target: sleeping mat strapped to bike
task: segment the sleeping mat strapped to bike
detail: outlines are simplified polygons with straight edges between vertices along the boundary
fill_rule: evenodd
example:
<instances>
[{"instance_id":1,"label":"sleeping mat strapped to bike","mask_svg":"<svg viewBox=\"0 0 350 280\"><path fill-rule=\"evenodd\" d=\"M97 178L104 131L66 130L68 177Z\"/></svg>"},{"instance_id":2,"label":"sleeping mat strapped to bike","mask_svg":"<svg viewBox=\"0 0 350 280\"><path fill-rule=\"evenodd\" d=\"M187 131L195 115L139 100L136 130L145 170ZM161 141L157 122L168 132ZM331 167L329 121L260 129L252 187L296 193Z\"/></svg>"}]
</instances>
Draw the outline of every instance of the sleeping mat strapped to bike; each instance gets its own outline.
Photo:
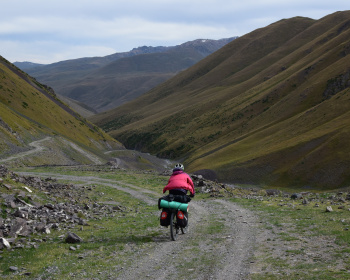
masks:
<instances>
[{"instance_id":1,"label":"sleeping mat strapped to bike","mask_svg":"<svg viewBox=\"0 0 350 280\"><path fill-rule=\"evenodd\" d=\"M161 209L162 208L177 209L178 209L185 212L188 212L188 205L187 203L183 203L175 201L169 201L162 199L161 199L159 204Z\"/></svg>"}]
</instances>

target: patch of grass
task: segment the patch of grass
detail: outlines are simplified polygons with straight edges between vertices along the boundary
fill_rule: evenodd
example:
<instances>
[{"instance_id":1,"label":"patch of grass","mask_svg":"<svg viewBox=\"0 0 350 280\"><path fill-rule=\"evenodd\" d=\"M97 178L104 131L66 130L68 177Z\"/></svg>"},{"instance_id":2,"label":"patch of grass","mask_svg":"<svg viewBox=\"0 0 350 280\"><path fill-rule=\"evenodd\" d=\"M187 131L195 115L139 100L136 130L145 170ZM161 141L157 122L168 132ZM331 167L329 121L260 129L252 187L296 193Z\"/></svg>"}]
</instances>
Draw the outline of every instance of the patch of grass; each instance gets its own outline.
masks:
<instances>
[{"instance_id":1,"label":"patch of grass","mask_svg":"<svg viewBox=\"0 0 350 280\"><path fill-rule=\"evenodd\" d=\"M69 250L72 245L63 242L67 232L52 230L51 234L47 235L38 234L31 237L32 241L39 240L47 240L43 242L36 242L38 249L33 247L14 250L6 250L1 254L0 275L5 279L29 279L24 273L30 273L30 279L45 279L51 278L58 279L84 279L88 278L103 279L110 279L116 277L122 268L132 264L136 256L156 245L152 239L164 233L159 226L159 214L156 208L138 200L127 193L102 185L96 184L89 193L89 198L99 203L112 202L121 207L122 211L116 211L111 215L106 216L102 215L88 221L89 226L74 226L69 230L79 235L84 241L77 246L75 251ZM18 266L19 272L13 272L9 270L9 266ZM48 168L41 168L45 172L49 172ZM140 178L137 183L143 183ZM155 183L145 183L150 186ZM86 173L76 172L81 175ZM52 167L49 171L54 171Z\"/></svg>"},{"instance_id":2,"label":"patch of grass","mask_svg":"<svg viewBox=\"0 0 350 280\"><path fill-rule=\"evenodd\" d=\"M133 256L148 247L153 237L159 234L155 225L157 225L157 217L153 215L148 215L155 209L148 209L142 208L144 214L135 216L133 212L125 213L120 217L91 222L82 231L77 228L71 229L85 240L76 251L72 251L68 248L72 246L57 239L58 232L51 235L56 236L54 242L41 243L38 249L24 249L13 252L3 252L3 260L0 265L0 269L5 277L8 276L12 279L21 279L20 275L15 275L8 269L10 265L18 266L22 272L30 272L32 277L53 277L56 279L69 279L72 275L83 280L84 276L94 277L101 279L99 274L102 270L104 275L116 275L123 265L127 265L133 262ZM127 249L121 250L126 245Z\"/></svg>"},{"instance_id":3,"label":"patch of grass","mask_svg":"<svg viewBox=\"0 0 350 280\"><path fill-rule=\"evenodd\" d=\"M299 238L291 236L287 233L283 232L279 233L279 236L282 240L287 241L299 240Z\"/></svg>"},{"instance_id":4,"label":"patch of grass","mask_svg":"<svg viewBox=\"0 0 350 280\"><path fill-rule=\"evenodd\" d=\"M247 199L231 199L235 202L254 211L264 222L263 227L269 232L270 236L255 256L254 262L261 269L251 275L251 279L348 279L349 275L348 269L350 262L349 258L350 242L350 233L348 229L348 214L349 202L335 203L341 196L334 200L334 194L308 194L310 202L304 205L301 200L292 200L288 197L284 196L271 197L267 196L256 197L252 196ZM334 212L326 212L326 207L332 205ZM338 210L339 205L344 206Z\"/></svg>"},{"instance_id":5,"label":"patch of grass","mask_svg":"<svg viewBox=\"0 0 350 280\"><path fill-rule=\"evenodd\" d=\"M300 250L296 249L292 249L290 250L286 250L286 253L295 254L303 254L304 253L304 249L298 249Z\"/></svg>"}]
</instances>

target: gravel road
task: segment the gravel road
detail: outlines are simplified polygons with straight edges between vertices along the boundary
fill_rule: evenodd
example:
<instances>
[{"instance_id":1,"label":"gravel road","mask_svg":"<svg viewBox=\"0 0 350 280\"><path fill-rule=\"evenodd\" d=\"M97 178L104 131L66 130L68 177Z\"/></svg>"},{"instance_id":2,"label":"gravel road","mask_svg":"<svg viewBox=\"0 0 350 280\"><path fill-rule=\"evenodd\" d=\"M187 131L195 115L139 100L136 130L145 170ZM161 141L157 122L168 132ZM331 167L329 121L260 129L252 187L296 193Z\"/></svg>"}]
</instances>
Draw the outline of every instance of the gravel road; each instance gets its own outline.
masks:
<instances>
[{"instance_id":1,"label":"gravel road","mask_svg":"<svg viewBox=\"0 0 350 280\"><path fill-rule=\"evenodd\" d=\"M12 160L24 157L29 155L38 153L44 150L45 148L42 144L42 143L47 141L51 141L52 138L50 137L46 137L46 138L36 141L29 143L29 147L30 146L34 148L31 150L15 154L12 156L2 159L0 159L0 163L4 163Z\"/></svg>"},{"instance_id":2,"label":"gravel road","mask_svg":"<svg viewBox=\"0 0 350 280\"><path fill-rule=\"evenodd\" d=\"M202 200L198 201L195 199L190 202L189 223L189 232L185 234L179 234L177 241L170 241L169 228L162 227L163 234L154 239L154 243L147 252L139 255L134 261L134 266L125 267L120 271L116 271L118 277L113 279L215 279L249 279L251 261L255 248L259 222L252 212L228 201L222 199ZM80 177L64 175L23 172L20 175L48 177L73 181L79 181L88 184L99 184L114 188L131 194L136 198L156 207L157 199L160 195L149 190L143 189L137 186L91 176L85 177Z\"/></svg>"},{"instance_id":3,"label":"gravel road","mask_svg":"<svg viewBox=\"0 0 350 280\"><path fill-rule=\"evenodd\" d=\"M234 204L221 200L216 199L209 202L199 201L193 201L190 203L191 211L189 215L189 233L183 235L179 235L177 241L170 241L169 229L164 229L164 234L161 238L155 239L156 245L148 254L141 257L137 262L136 267L132 267L125 269L118 279L219 279L247 279L249 274L250 258L252 256L256 230L255 225L256 221L254 216L248 211ZM224 228L215 233L215 228L211 228L210 222L213 217L225 223ZM208 226L213 232L208 233Z\"/></svg>"}]
</instances>

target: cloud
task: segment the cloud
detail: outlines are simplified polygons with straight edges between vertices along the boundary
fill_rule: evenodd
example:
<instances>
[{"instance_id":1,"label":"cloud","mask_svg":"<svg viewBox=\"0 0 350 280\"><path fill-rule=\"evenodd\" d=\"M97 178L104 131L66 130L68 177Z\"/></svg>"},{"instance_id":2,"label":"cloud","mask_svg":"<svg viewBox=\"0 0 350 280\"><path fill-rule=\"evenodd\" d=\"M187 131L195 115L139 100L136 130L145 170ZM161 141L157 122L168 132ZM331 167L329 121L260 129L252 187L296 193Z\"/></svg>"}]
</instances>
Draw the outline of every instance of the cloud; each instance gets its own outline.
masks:
<instances>
[{"instance_id":1,"label":"cloud","mask_svg":"<svg viewBox=\"0 0 350 280\"><path fill-rule=\"evenodd\" d=\"M149 0L101 0L97 1L87 0L30 0L20 0L10 1L3 1L1 8L2 14L0 21L0 41L1 45L0 54L11 61L22 60L29 60L35 62L45 62L89 56L102 56L116 52L127 51L142 45L157 46L161 45L166 46L173 45L200 38L215 39L237 36L241 36L255 29L265 26L281 19L297 16L305 16L317 19L338 10L344 10L348 5L348 0L335 0L331 1L319 0L288 0L284 1L276 0Z\"/></svg>"},{"instance_id":2,"label":"cloud","mask_svg":"<svg viewBox=\"0 0 350 280\"><path fill-rule=\"evenodd\" d=\"M70 59L74 59L84 57L103 56L117 52L115 49L106 47L102 45L72 45L61 43L54 41L39 41L24 43L20 43L13 41L6 41L0 40L1 49L5 53L15 53L15 58L9 61L13 62L18 61L27 61L46 64ZM3 55L6 59L10 59L7 56Z\"/></svg>"},{"instance_id":3,"label":"cloud","mask_svg":"<svg viewBox=\"0 0 350 280\"><path fill-rule=\"evenodd\" d=\"M79 19L52 17L47 16L36 19L26 17L16 18L5 26L0 28L0 34L2 34L2 52L7 53L12 53L16 50L17 57L6 58L13 61L23 60L19 56L28 55L25 60L32 61L33 56L35 62L46 63L60 60L90 56L101 56L118 52L127 51L139 46L146 45L154 46L157 45L173 45L200 38L218 39L233 36L234 31L220 26L212 26L203 24L167 22L161 23L147 20L140 17L131 17L116 18L109 20L77 18ZM55 55L48 55L50 51Z\"/></svg>"}]
</instances>

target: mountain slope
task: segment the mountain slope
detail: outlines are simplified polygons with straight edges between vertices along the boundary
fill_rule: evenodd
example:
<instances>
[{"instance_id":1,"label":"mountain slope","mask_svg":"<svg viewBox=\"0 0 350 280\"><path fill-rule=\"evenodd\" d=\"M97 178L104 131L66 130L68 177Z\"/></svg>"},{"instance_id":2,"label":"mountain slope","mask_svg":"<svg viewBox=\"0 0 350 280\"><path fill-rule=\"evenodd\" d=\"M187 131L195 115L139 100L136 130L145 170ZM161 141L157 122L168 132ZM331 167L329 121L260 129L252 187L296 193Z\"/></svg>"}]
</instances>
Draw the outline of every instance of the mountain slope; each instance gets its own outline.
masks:
<instances>
[{"instance_id":1,"label":"mountain slope","mask_svg":"<svg viewBox=\"0 0 350 280\"><path fill-rule=\"evenodd\" d=\"M0 56L0 161L17 153L32 149L29 144L33 141L46 138L48 140L45 152L41 152L41 156L36 155L19 160L24 164L66 164L83 163L100 162L99 158L103 161L104 156L103 152L112 148L122 148L121 144L113 139L98 128L83 118L66 105L59 100L51 89L41 84L20 70Z\"/></svg>"},{"instance_id":2,"label":"mountain slope","mask_svg":"<svg viewBox=\"0 0 350 280\"><path fill-rule=\"evenodd\" d=\"M60 100L61 100L75 111L80 115L85 118L86 118L98 113L97 111L90 107L85 104L75 100L61 95L57 95Z\"/></svg>"},{"instance_id":3,"label":"mountain slope","mask_svg":"<svg viewBox=\"0 0 350 280\"><path fill-rule=\"evenodd\" d=\"M331 188L347 186L350 182L350 162L348 158L350 149L346 143L349 136L350 121L349 117L350 55L350 11L334 13L317 21L311 19L298 17L279 21L264 28L259 29L237 39L195 65L137 99L114 110L94 116L91 120L101 126L113 136L124 143L127 147L139 149L167 157L184 159L189 171L212 170L220 180L243 183L266 184L280 186L313 186Z\"/></svg>"},{"instance_id":4,"label":"mountain slope","mask_svg":"<svg viewBox=\"0 0 350 280\"><path fill-rule=\"evenodd\" d=\"M146 92L150 89L175 75L176 73L185 69L217 50L235 38L229 38L218 40L197 40L185 43L181 45L172 47L141 47L125 53L117 53L106 57L84 58L65 61L39 67L30 68L25 70L31 75L41 82L46 84L54 88L57 94L71 98L84 103L100 112L116 107Z\"/></svg>"}]
</instances>

